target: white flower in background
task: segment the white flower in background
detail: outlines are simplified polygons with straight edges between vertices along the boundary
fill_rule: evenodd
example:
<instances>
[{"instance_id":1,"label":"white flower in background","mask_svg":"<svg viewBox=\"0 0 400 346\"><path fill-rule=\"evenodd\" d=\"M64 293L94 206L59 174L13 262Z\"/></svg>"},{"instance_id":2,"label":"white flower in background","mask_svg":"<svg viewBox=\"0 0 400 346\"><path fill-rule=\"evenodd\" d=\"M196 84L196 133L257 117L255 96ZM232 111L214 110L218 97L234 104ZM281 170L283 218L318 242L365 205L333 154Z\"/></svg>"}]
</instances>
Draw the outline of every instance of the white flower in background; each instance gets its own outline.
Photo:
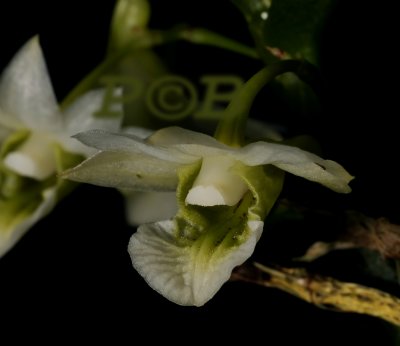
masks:
<instances>
[{"instance_id":1,"label":"white flower in background","mask_svg":"<svg viewBox=\"0 0 400 346\"><path fill-rule=\"evenodd\" d=\"M113 131L119 130L120 119L99 119L91 115L101 107L103 91L93 91L84 95L62 113L55 97L38 39L34 37L22 47L2 74L0 84L0 257L10 249L30 227L50 211L62 195L66 193L69 185L56 177L57 173L80 162L84 157L94 153L93 149L86 147L70 136L80 131L97 128L107 129Z\"/></svg>"},{"instance_id":2,"label":"white flower in background","mask_svg":"<svg viewBox=\"0 0 400 346\"><path fill-rule=\"evenodd\" d=\"M77 134L76 138L86 145L99 149L98 153L74 168L63 173L64 177L76 181L139 191L163 192L176 192L179 209L175 217L169 220L141 225L130 240L129 249L133 265L153 289L177 304L201 306L209 300L229 278L233 268L242 263L252 254L263 229L263 221L275 202L282 188L283 170L324 185L337 192L345 193L350 192L349 182L352 178L340 165L294 147L266 142L256 142L240 148L234 148L223 144L209 136L175 127L158 130L146 140L131 134L116 134L95 130ZM150 198L147 207L150 210L165 209Z\"/></svg>"}]
</instances>

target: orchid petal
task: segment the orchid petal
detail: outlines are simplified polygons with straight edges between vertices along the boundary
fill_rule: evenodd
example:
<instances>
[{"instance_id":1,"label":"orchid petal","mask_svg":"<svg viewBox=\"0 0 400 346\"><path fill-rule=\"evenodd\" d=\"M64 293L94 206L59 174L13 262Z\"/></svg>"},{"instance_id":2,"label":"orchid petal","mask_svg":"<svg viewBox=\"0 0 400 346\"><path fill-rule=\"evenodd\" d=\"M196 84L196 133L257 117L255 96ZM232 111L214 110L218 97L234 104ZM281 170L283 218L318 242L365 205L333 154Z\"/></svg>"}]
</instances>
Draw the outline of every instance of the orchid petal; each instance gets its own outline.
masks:
<instances>
[{"instance_id":1,"label":"orchid petal","mask_svg":"<svg viewBox=\"0 0 400 346\"><path fill-rule=\"evenodd\" d=\"M23 46L4 71L0 83L0 104L3 112L8 114L9 117L16 117L29 128L41 130L50 130L59 129L61 125L61 116L47 70L41 48L40 47L38 37L34 37Z\"/></svg>"},{"instance_id":2,"label":"orchid petal","mask_svg":"<svg viewBox=\"0 0 400 346\"><path fill-rule=\"evenodd\" d=\"M163 146L169 146L181 144L193 144L205 146L210 147L215 147L224 149L228 147L223 144L219 142L214 138L205 134L185 129L178 127L169 127L157 131L151 136L148 138L148 142L152 144Z\"/></svg>"},{"instance_id":3,"label":"orchid petal","mask_svg":"<svg viewBox=\"0 0 400 346\"><path fill-rule=\"evenodd\" d=\"M111 187L133 189L140 191L175 191L178 182L176 170L180 165L176 163L167 161L161 161L152 157L148 157L130 152L114 152L101 152L97 154L75 167L62 173L61 177L80 182L84 182L102 186Z\"/></svg>"},{"instance_id":4,"label":"orchid petal","mask_svg":"<svg viewBox=\"0 0 400 346\"><path fill-rule=\"evenodd\" d=\"M152 135L154 132L154 131L143 127L133 126L124 126L121 131L126 134L131 135L133 135L141 139L145 139Z\"/></svg>"},{"instance_id":5,"label":"orchid petal","mask_svg":"<svg viewBox=\"0 0 400 346\"><path fill-rule=\"evenodd\" d=\"M266 165L270 164L295 175L305 178L311 181L317 182L339 193L349 193L352 189L347 185L353 178L342 166L333 161L323 159L311 153L302 150L298 148L285 145L263 142L256 142L239 149L231 148L227 149L223 149L194 144L183 144L172 146L176 149L185 153L203 157L227 155L250 166Z\"/></svg>"},{"instance_id":6,"label":"orchid petal","mask_svg":"<svg viewBox=\"0 0 400 346\"><path fill-rule=\"evenodd\" d=\"M323 159L311 153L302 150L298 148L285 145L263 142L256 142L239 149L228 147L218 142L209 136L177 128L168 128L158 131L148 139L150 142L161 143L164 145L169 145L173 148L186 154L201 157L220 156L227 155L248 165L253 166L270 164L288 172L322 184L336 192L347 193L351 191L348 184L353 178L342 166L333 161Z\"/></svg>"},{"instance_id":7,"label":"orchid petal","mask_svg":"<svg viewBox=\"0 0 400 346\"><path fill-rule=\"evenodd\" d=\"M1 103L0 106L0 127L2 131L10 131L19 130L24 128L24 124L17 118L11 114L10 114L6 112L1 109Z\"/></svg>"},{"instance_id":8,"label":"orchid petal","mask_svg":"<svg viewBox=\"0 0 400 346\"><path fill-rule=\"evenodd\" d=\"M244 147L236 152L232 152L233 157L241 161L246 165L253 166L271 164L283 170L293 174L321 184L337 192L344 193L348 193L352 190L347 184L354 178L340 165L333 161L323 159L318 156L295 147L284 145L262 142L256 142Z\"/></svg>"},{"instance_id":9,"label":"orchid petal","mask_svg":"<svg viewBox=\"0 0 400 346\"><path fill-rule=\"evenodd\" d=\"M207 238L184 245L178 243L175 236L176 226L175 221L163 221L153 224L142 225L132 237L129 244L129 250L134 268L140 273L151 287L168 299L180 305L190 305L201 306L211 299L220 288L230 277L233 268L243 263L253 252L257 241L261 235L264 222L258 221L251 221L247 223L248 234L247 239L239 245L225 249L204 249Z\"/></svg>"},{"instance_id":10,"label":"orchid petal","mask_svg":"<svg viewBox=\"0 0 400 346\"><path fill-rule=\"evenodd\" d=\"M185 154L194 156L198 157L219 156L227 155L232 152L236 152L238 149L228 147L224 148L213 146L208 146L196 144L190 144L177 144L170 147L174 149Z\"/></svg>"},{"instance_id":11,"label":"orchid petal","mask_svg":"<svg viewBox=\"0 0 400 346\"><path fill-rule=\"evenodd\" d=\"M91 147L93 147L103 151L122 152L131 153L166 161L185 164L186 163L192 163L198 159L192 155L186 154L171 148L155 146L147 143L142 139L136 136L127 134L120 134L112 133L101 130L93 130L85 132L79 133L73 137Z\"/></svg>"}]
</instances>

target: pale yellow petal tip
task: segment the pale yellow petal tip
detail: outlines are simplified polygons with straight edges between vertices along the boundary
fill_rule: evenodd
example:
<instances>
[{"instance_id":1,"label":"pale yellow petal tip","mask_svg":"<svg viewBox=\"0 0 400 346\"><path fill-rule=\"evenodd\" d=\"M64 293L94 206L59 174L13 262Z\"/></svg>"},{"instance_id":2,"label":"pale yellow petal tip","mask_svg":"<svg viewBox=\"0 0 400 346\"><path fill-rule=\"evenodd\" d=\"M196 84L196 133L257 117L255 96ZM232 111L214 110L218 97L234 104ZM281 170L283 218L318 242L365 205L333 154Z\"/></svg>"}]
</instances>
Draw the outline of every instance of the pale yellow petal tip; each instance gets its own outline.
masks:
<instances>
[{"instance_id":1,"label":"pale yellow petal tip","mask_svg":"<svg viewBox=\"0 0 400 346\"><path fill-rule=\"evenodd\" d=\"M338 177L337 180L328 182L321 182L322 185L324 185L329 188L335 192L345 194L351 193L352 189L349 185L349 184L354 178L355 177L347 178L343 179Z\"/></svg>"},{"instance_id":2,"label":"pale yellow petal tip","mask_svg":"<svg viewBox=\"0 0 400 346\"><path fill-rule=\"evenodd\" d=\"M338 193L350 193L352 190L349 184L355 177L348 173L348 172L343 166L336 162L331 160L325 160L322 162L315 162L316 165L322 169L320 177L324 178L319 181L327 187Z\"/></svg>"},{"instance_id":3,"label":"pale yellow petal tip","mask_svg":"<svg viewBox=\"0 0 400 346\"><path fill-rule=\"evenodd\" d=\"M338 190L337 192L347 194L352 192L352 188L349 185L349 183L355 179L355 176L350 175L347 171L343 169L344 171L344 177L342 178L343 184L339 192Z\"/></svg>"},{"instance_id":4,"label":"pale yellow petal tip","mask_svg":"<svg viewBox=\"0 0 400 346\"><path fill-rule=\"evenodd\" d=\"M40 46L40 39L39 34L37 34L33 36L28 42L28 44L32 45L33 46Z\"/></svg>"},{"instance_id":5,"label":"pale yellow petal tip","mask_svg":"<svg viewBox=\"0 0 400 346\"><path fill-rule=\"evenodd\" d=\"M348 189L349 189L348 192L351 192L352 190L350 186L348 186L349 183L355 179L355 176L349 175L347 182Z\"/></svg>"},{"instance_id":6,"label":"pale yellow petal tip","mask_svg":"<svg viewBox=\"0 0 400 346\"><path fill-rule=\"evenodd\" d=\"M185 204L204 206L204 207L220 205L228 205L220 191L213 186L200 186L200 185L191 189L188 194L185 201L187 203Z\"/></svg>"},{"instance_id":7,"label":"pale yellow petal tip","mask_svg":"<svg viewBox=\"0 0 400 346\"><path fill-rule=\"evenodd\" d=\"M42 49L41 47L39 35L37 34L28 40L23 47L23 51L28 52L33 55L37 56L38 54L41 55L42 53Z\"/></svg>"},{"instance_id":8,"label":"pale yellow petal tip","mask_svg":"<svg viewBox=\"0 0 400 346\"><path fill-rule=\"evenodd\" d=\"M348 185L344 186L340 191L336 191L339 193L348 194L352 192L352 188L349 186Z\"/></svg>"}]
</instances>

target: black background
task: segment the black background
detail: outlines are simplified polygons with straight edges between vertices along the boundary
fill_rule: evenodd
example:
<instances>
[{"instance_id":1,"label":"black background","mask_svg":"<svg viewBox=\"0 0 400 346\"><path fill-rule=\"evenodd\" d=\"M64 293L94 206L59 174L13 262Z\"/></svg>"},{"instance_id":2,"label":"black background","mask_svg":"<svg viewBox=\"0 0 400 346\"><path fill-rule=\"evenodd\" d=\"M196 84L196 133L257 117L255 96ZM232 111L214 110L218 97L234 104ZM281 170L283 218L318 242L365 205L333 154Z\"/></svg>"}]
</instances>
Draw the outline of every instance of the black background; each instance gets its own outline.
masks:
<instances>
[{"instance_id":1,"label":"black background","mask_svg":"<svg viewBox=\"0 0 400 346\"><path fill-rule=\"evenodd\" d=\"M188 343L203 337L211 342L222 337L232 340L243 337L248 343L257 340L263 344L277 345L286 343L305 342L310 345L378 341L383 345L390 345L390 325L368 317L320 310L281 292L240 283L227 283L214 298L202 308L178 307L152 291L133 269L126 249L129 238L134 230L124 224L123 198L114 190L82 185L56 208L52 214L32 229L0 262L0 306L0 334L15 328L20 331L13 337L38 335L42 338L98 341L108 337L125 338L134 344L139 336L145 336L148 343L160 337L166 342L172 341ZM294 119L291 132L303 131L304 124L309 124L309 130L321 143L326 157L340 161L356 178L351 195L341 196L299 180L289 181L284 194L309 205L338 211L355 209L374 217L384 216L399 223L399 191L397 162L398 66L394 49L396 43L391 8L383 2L368 4L364 1L341 1L338 12L323 42L323 71L328 91L323 116L311 119ZM19 1L0 6L0 68L4 67L21 45L34 35L39 33L57 96L61 99L74 85L103 58L113 1L75 1L46 3L42 1ZM151 26L155 28L169 28L180 22L206 27L251 44L251 39L240 13L227 1L155 1ZM247 78L260 67L256 63L238 59L226 66L224 53L182 46L181 50L189 49L190 61L183 59L182 71L214 72L223 67L233 73L238 69ZM297 232L292 241L266 230L255 255L256 259L290 258L304 251L307 242ZM334 262L333 271L352 265L347 262ZM300 242L303 247L295 249L298 253L289 253L293 242ZM265 254L266 249L272 250L270 255Z\"/></svg>"}]
</instances>

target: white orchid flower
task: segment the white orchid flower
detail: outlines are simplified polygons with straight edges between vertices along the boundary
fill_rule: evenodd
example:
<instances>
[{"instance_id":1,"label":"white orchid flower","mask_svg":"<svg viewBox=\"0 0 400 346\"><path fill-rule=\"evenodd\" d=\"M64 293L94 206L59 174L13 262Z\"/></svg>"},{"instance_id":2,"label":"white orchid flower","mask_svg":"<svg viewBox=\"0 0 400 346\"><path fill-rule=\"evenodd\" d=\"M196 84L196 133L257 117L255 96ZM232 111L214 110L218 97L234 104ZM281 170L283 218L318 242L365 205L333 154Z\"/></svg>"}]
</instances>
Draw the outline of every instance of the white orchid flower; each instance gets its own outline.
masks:
<instances>
[{"instance_id":1,"label":"white orchid flower","mask_svg":"<svg viewBox=\"0 0 400 346\"><path fill-rule=\"evenodd\" d=\"M166 191L157 192L139 191L128 189L120 189L125 198L125 213L128 224L136 227L144 223L149 223L169 219L174 217L178 210L175 191ZM260 138L272 141L282 141L283 138L277 127L254 119L248 119L246 129L246 137L251 138ZM131 134L144 139L152 135L155 131L137 127L127 127L122 130L124 133ZM149 208L148 205L158 205L158 208Z\"/></svg>"},{"instance_id":2,"label":"white orchid flower","mask_svg":"<svg viewBox=\"0 0 400 346\"><path fill-rule=\"evenodd\" d=\"M34 37L22 47L2 74L0 82L0 243L0 257L12 247L28 229L50 211L62 195L67 192L68 184L55 177L57 173L80 162L85 157L94 153L93 149L86 147L70 136L80 131L97 128L118 131L121 119L112 119L96 118L91 115L101 107L103 91L92 91L82 96L62 113L59 108L50 80L38 38Z\"/></svg>"},{"instance_id":3,"label":"white orchid flower","mask_svg":"<svg viewBox=\"0 0 400 346\"><path fill-rule=\"evenodd\" d=\"M284 171L324 185L337 192L344 193L350 192L349 182L352 178L339 164L319 157L295 147L265 142L257 142L238 148L228 146L207 135L175 127L158 130L146 140L132 134L116 134L96 130L80 133L74 137L85 144L101 151L74 168L63 173L64 177L75 181L92 183L97 185L152 192L176 192L179 211L173 219L141 225L130 240L129 251L133 265L153 289L177 304L201 306L209 300L229 278L233 268L242 263L252 254L263 229L263 221L275 202L281 190ZM148 209L163 208L151 200Z\"/></svg>"}]
</instances>

